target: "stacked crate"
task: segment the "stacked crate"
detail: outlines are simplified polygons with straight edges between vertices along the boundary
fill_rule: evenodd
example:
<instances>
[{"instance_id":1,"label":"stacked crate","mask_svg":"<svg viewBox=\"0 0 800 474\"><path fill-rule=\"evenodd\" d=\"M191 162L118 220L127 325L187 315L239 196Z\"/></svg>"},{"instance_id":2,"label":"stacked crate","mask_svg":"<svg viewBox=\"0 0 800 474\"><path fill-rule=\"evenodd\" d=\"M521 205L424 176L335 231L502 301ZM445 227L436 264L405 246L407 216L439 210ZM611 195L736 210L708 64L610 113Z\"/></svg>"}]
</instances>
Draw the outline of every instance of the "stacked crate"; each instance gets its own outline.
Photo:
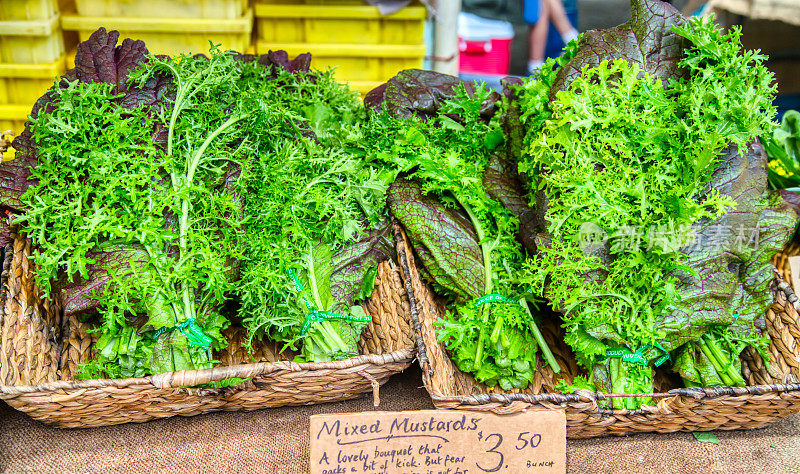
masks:
<instances>
[{"instance_id":1,"label":"stacked crate","mask_svg":"<svg viewBox=\"0 0 800 474\"><path fill-rule=\"evenodd\" d=\"M85 41L98 27L104 27L108 30L118 30L121 38L131 38L144 41L149 51L156 54L177 55L183 53L208 53L210 41L224 50L246 51L250 45L253 22L253 16L246 0L76 0L76 13L62 16L62 26L65 30L78 32L81 41Z\"/></svg>"},{"instance_id":2,"label":"stacked crate","mask_svg":"<svg viewBox=\"0 0 800 474\"><path fill-rule=\"evenodd\" d=\"M4 2L0 12L0 132L10 130L19 135L35 101L54 83L55 78L65 73L65 42L60 25L60 6L58 0L16 0L12 2Z\"/></svg>"},{"instance_id":3,"label":"stacked crate","mask_svg":"<svg viewBox=\"0 0 800 474\"><path fill-rule=\"evenodd\" d=\"M272 50L286 49L290 56L308 52L312 53L312 67L319 69L336 67L336 79L346 82L363 94L385 81L401 70L422 67L426 51L423 31L427 12L424 6L410 6L390 15L382 16L377 7L365 5L362 0L256 0L255 8L256 26L256 52L262 54Z\"/></svg>"}]
</instances>

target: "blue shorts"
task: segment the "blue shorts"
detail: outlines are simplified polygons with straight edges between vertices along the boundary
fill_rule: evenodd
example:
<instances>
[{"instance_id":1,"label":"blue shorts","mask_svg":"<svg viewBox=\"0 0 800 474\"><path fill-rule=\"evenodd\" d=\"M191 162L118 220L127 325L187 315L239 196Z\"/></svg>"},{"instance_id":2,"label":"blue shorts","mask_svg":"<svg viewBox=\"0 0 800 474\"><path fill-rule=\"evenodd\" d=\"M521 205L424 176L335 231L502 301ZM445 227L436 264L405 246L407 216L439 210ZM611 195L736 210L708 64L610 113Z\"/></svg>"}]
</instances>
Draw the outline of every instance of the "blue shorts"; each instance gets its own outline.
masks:
<instances>
[{"instance_id":1,"label":"blue shorts","mask_svg":"<svg viewBox=\"0 0 800 474\"><path fill-rule=\"evenodd\" d=\"M536 24L539 20L541 16L542 2L539 0L523 0L523 18L526 23L530 25Z\"/></svg>"}]
</instances>

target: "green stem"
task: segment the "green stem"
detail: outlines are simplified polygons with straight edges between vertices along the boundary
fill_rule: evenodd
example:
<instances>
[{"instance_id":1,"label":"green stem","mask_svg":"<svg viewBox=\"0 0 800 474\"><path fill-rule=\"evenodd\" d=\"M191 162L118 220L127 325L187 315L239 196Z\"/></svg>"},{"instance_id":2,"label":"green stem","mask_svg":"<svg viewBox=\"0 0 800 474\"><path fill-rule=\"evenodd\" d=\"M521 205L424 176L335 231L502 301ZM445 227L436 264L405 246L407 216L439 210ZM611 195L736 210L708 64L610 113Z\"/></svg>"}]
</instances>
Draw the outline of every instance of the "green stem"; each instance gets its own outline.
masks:
<instances>
[{"instance_id":1,"label":"green stem","mask_svg":"<svg viewBox=\"0 0 800 474\"><path fill-rule=\"evenodd\" d=\"M316 308L321 311L327 310L328 308L323 307L320 295L315 276L315 267L313 255L313 249L311 248L311 244L309 244L309 250L307 255L308 273L309 271L308 278L309 284Z\"/></svg>"},{"instance_id":2,"label":"green stem","mask_svg":"<svg viewBox=\"0 0 800 474\"><path fill-rule=\"evenodd\" d=\"M456 197L456 199L465 210L472 224L475 229L477 238L481 249L485 275L485 287L484 294L490 294L492 291L493 285L491 277L492 272L491 269L490 250L484 241L485 239L485 233L479 221L470 206Z\"/></svg>"},{"instance_id":3,"label":"green stem","mask_svg":"<svg viewBox=\"0 0 800 474\"><path fill-rule=\"evenodd\" d=\"M482 324L480 328L476 352L474 361L473 366L473 370L477 371L482 361L483 355L483 351L484 329L488 321L489 314L486 308L486 304L480 308Z\"/></svg>"},{"instance_id":4,"label":"green stem","mask_svg":"<svg viewBox=\"0 0 800 474\"><path fill-rule=\"evenodd\" d=\"M732 366L732 360L719 346L713 339L709 338L708 343L709 348L723 368L723 371L729 380L730 382L730 386L744 386L745 384L744 380L740 373L737 373Z\"/></svg>"},{"instance_id":5,"label":"green stem","mask_svg":"<svg viewBox=\"0 0 800 474\"><path fill-rule=\"evenodd\" d=\"M174 321L177 323L180 312L179 312L177 307L172 300L169 304L172 309ZM166 281L164 277L159 270L156 265L151 265L155 270L156 274L161 282L162 286L166 286ZM154 256L150 248L142 243L142 244L151 260L154 260Z\"/></svg>"},{"instance_id":6,"label":"green stem","mask_svg":"<svg viewBox=\"0 0 800 474\"><path fill-rule=\"evenodd\" d=\"M725 368L717 358L712 350L709 346L708 340L704 337L701 337L698 342L698 345L702 351L712 364L718 375L722 381L726 386L733 386L733 381L729 376Z\"/></svg>"},{"instance_id":7,"label":"green stem","mask_svg":"<svg viewBox=\"0 0 800 474\"><path fill-rule=\"evenodd\" d=\"M556 374L560 372L560 367L555 359L555 358L549 347L545 341L536 323L525 298L524 297L519 300L521 305L525 310L528 315L530 323L530 328L534 335L547 363Z\"/></svg>"},{"instance_id":8,"label":"green stem","mask_svg":"<svg viewBox=\"0 0 800 474\"><path fill-rule=\"evenodd\" d=\"M485 239L485 233L476 216L470 206L455 196L456 199L466 212L475 229L478 242L481 248L485 277L485 284L484 295L491 293L492 289L490 250L484 241ZM481 363L483 356L483 346L485 334L484 328L488 322L489 316L489 312L484 304L480 309L482 324L479 333L477 348L473 368L477 371Z\"/></svg>"},{"instance_id":9,"label":"green stem","mask_svg":"<svg viewBox=\"0 0 800 474\"><path fill-rule=\"evenodd\" d=\"M349 353L350 349L345 342L336 331L334 327L330 321L319 321L314 327L315 331L310 332L312 343L318 346L322 354L326 359L330 360L333 353L338 352ZM313 350L308 351L313 354Z\"/></svg>"},{"instance_id":10,"label":"green stem","mask_svg":"<svg viewBox=\"0 0 800 474\"><path fill-rule=\"evenodd\" d=\"M245 118L245 116L232 116L210 134L191 158L187 164L187 174L185 184L187 188L191 188L194 175L201 161L202 156L210 144L224 131L239 121ZM189 198L187 197L183 199L181 207L181 215L179 223L179 247L180 253L179 260L183 260L186 256L188 228ZM195 313L193 300L190 297L188 285L184 282L181 284L184 307L184 315L186 319L193 317Z\"/></svg>"},{"instance_id":11,"label":"green stem","mask_svg":"<svg viewBox=\"0 0 800 474\"><path fill-rule=\"evenodd\" d=\"M319 352L326 354L330 354L332 351L332 349L327 343L326 337L324 336L322 328L318 327L317 330L310 333L312 350L308 351L312 354L314 354L313 346L317 346L319 348Z\"/></svg>"},{"instance_id":12,"label":"green stem","mask_svg":"<svg viewBox=\"0 0 800 474\"><path fill-rule=\"evenodd\" d=\"M612 393L625 393L624 377L622 373L623 367L620 359L616 358L609 359L609 375L612 387ZM616 409L623 408L624 403L619 397L614 397L612 400L612 407Z\"/></svg>"},{"instance_id":13,"label":"green stem","mask_svg":"<svg viewBox=\"0 0 800 474\"><path fill-rule=\"evenodd\" d=\"M496 344L500 336L500 333L504 322L502 317L498 317L496 321L492 332L490 336L490 340L492 344Z\"/></svg>"}]
</instances>

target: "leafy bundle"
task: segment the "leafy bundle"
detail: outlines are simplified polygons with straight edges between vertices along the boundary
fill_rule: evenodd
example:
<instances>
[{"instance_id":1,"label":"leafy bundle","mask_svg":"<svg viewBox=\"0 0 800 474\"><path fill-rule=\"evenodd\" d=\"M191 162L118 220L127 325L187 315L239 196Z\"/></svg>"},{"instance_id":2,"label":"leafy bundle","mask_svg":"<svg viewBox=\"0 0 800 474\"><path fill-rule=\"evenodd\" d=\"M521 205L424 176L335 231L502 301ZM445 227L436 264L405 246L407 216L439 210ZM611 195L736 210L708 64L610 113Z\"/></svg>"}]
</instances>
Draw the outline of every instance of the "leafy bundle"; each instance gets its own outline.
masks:
<instances>
[{"instance_id":1,"label":"leafy bundle","mask_svg":"<svg viewBox=\"0 0 800 474\"><path fill-rule=\"evenodd\" d=\"M293 345L302 338L302 356L306 361L321 361L351 357L358 354L357 342L369 318L356 301L368 298L373 291L378 263L389 258L393 247L389 222L385 210L386 190L397 174L393 168L366 159L361 151L365 112L356 95L333 80L331 75L297 76L284 74L278 77L279 86L257 89L262 100L282 110L282 116L261 130L268 137L257 155L268 158L255 160L244 167L240 186L247 223L245 229L242 280L237 292L245 325L253 337L267 336Z\"/></svg>"},{"instance_id":2,"label":"leafy bundle","mask_svg":"<svg viewBox=\"0 0 800 474\"><path fill-rule=\"evenodd\" d=\"M227 345L220 332L228 323L220 312L225 293L231 289L236 252L236 205L222 183L228 163L235 158L225 151L237 135L220 133L242 119L236 94L221 87L221 77L234 72L238 65L232 57L219 54L206 61L169 62L167 58L149 61L144 43L128 40L116 47L118 34L100 29L79 48L75 68L35 106L29 127L14 143L21 155L9 170L29 164L22 174L30 175L14 209L25 212L17 221L35 242L36 281L44 291L60 290L66 314L102 312L102 335L97 344L98 358L84 370L86 376L98 376L102 371L113 377L138 376L158 372L211 367L211 350ZM211 125L202 129L196 126L201 119ZM16 204L13 199L3 203L11 208Z\"/></svg>"},{"instance_id":3,"label":"leafy bundle","mask_svg":"<svg viewBox=\"0 0 800 474\"><path fill-rule=\"evenodd\" d=\"M16 221L35 243L36 282L46 291L53 290L63 303L67 315L101 316L97 358L83 368L83 377L130 377L175 370L211 367L212 352L228 344L223 335L236 296L241 302L240 314L253 337L267 335L293 345L302 337L307 360L326 360L353 355L367 315L348 306L371 295L377 262L386 258L391 247L379 212L391 174L384 176L340 150L333 123L342 123L342 133L364 111L353 92L333 80L332 73L309 72L309 54L290 61L284 51L256 57L212 49L209 56L154 57L141 41L125 40L117 47L118 33L99 30L79 46L75 67L35 105L27 130L14 143L18 159L0 166L0 204L20 215ZM325 310L356 312L357 323L324 321ZM286 308L297 310L290 322L285 318ZM309 306L298 312L302 298L309 299ZM243 271L247 284L238 283ZM311 311L316 318L303 319Z\"/></svg>"},{"instance_id":4,"label":"leafy bundle","mask_svg":"<svg viewBox=\"0 0 800 474\"><path fill-rule=\"evenodd\" d=\"M390 142L379 144L401 160L401 167L410 170L389 189L388 200L390 211L404 226L420 259L427 279L456 303L438 328L438 336L452 352L454 360L461 370L474 373L477 380L492 386L499 384L503 389L524 388L532 381L536 364L535 354L539 345L558 370L536 326L523 290L517 285L515 271L524 261L523 246L517 239L520 218L491 193L504 197L517 191L506 187L506 174L499 157L489 154L502 140L502 134L488 123L497 95L485 89L444 75L422 71L403 71L377 91L367 96L367 104L385 107L386 114L379 114L380 120L393 124Z\"/></svg>"},{"instance_id":5,"label":"leafy bundle","mask_svg":"<svg viewBox=\"0 0 800 474\"><path fill-rule=\"evenodd\" d=\"M684 20L671 6L655 0L632 0L632 21L614 29L586 32L562 60L549 62L537 80L526 83L519 99L527 129L527 153L518 166L533 182L531 193L541 225L534 233L538 251L527 263L525 280L563 314L568 342L577 353L579 362L590 370L589 383L600 390L621 393L652 393L652 366L664 363L672 352L673 366L690 384L744 384L737 370L739 353L746 344L760 345L755 326L770 301L769 257L788 239L797 215L778 198L767 193L763 151L753 140L771 128L773 86L760 54L741 51L738 29L724 36L711 23ZM638 408L646 399L614 399L614 407ZM740 240L756 233L762 236L756 243Z\"/></svg>"}]
</instances>

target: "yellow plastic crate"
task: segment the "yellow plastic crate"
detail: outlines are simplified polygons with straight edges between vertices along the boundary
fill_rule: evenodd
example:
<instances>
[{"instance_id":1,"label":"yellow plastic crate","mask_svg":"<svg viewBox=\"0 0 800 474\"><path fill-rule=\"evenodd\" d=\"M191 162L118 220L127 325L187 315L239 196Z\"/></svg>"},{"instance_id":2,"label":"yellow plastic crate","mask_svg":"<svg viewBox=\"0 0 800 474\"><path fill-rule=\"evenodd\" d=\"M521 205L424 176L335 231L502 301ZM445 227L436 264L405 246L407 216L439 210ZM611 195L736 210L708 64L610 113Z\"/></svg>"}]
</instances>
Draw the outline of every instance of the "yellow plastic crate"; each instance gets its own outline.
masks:
<instances>
[{"instance_id":1,"label":"yellow plastic crate","mask_svg":"<svg viewBox=\"0 0 800 474\"><path fill-rule=\"evenodd\" d=\"M0 104L30 104L29 108L48 89L53 85L57 77L63 75L66 69L65 56L55 62L44 64L0 64Z\"/></svg>"},{"instance_id":2,"label":"yellow plastic crate","mask_svg":"<svg viewBox=\"0 0 800 474\"><path fill-rule=\"evenodd\" d=\"M423 29L427 10L423 7L408 7L388 16L381 16L377 7L358 5L296 5L257 3L255 7L257 41L269 42L296 43L361 44L365 45L386 44L424 44Z\"/></svg>"},{"instance_id":3,"label":"yellow plastic crate","mask_svg":"<svg viewBox=\"0 0 800 474\"><path fill-rule=\"evenodd\" d=\"M273 4L290 5L341 5L364 6L364 0L262 0L264 1L255 0L255 3Z\"/></svg>"},{"instance_id":4,"label":"yellow plastic crate","mask_svg":"<svg viewBox=\"0 0 800 474\"><path fill-rule=\"evenodd\" d=\"M27 118L31 111L33 103L29 105L0 105L0 132L4 132L8 130L14 132L14 136L18 136L23 132ZM14 158L14 151L12 147L2 156L3 160L9 160Z\"/></svg>"},{"instance_id":5,"label":"yellow plastic crate","mask_svg":"<svg viewBox=\"0 0 800 474\"><path fill-rule=\"evenodd\" d=\"M135 17L150 18L154 17L169 18L237 19L244 15L248 6L248 0L76 0L76 6L78 14L89 17L95 16L112 17Z\"/></svg>"},{"instance_id":6,"label":"yellow plastic crate","mask_svg":"<svg viewBox=\"0 0 800 474\"><path fill-rule=\"evenodd\" d=\"M48 19L58 13L58 0L10 0L2 2L0 6L0 21L12 21L41 20Z\"/></svg>"},{"instance_id":7,"label":"yellow plastic crate","mask_svg":"<svg viewBox=\"0 0 800 474\"><path fill-rule=\"evenodd\" d=\"M74 15L63 15L62 26L64 30L79 32L80 41L86 41L93 32L100 27L104 27L108 30L119 30L121 38L131 38L144 41L149 51L156 54L176 55L182 53L203 53L209 51L209 41L220 44L222 50L231 50L244 51L250 46L253 20L252 10L248 10L244 17L236 19L203 19L155 18L93 17L85 17Z\"/></svg>"},{"instance_id":8,"label":"yellow plastic crate","mask_svg":"<svg viewBox=\"0 0 800 474\"><path fill-rule=\"evenodd\" d=\"M45 20L7 21L0 21L0 62L5 63L25 64L48 63L58 60L64 53L64 40L59 23L59 15L57 14Z\"/></svg>"},{"instance_id":9,"label":"yellow plastic crate","mask_svg":"<svg viewBox=\"0 0 800 474\"><path fill-rule=\"evenodd\" d=\"M290 57L307 52L312 54L312 68L317 69L336 68L335 76L339 81L350 83L352 87L360 91L365 92L394 76L400 70L412 68L421 68L426 51L425 45L379 45L341 44L300 44L268 43L259 41L256 46L258 54L264 54L270 50L286 50Z\"/></svg>"}]
</instances>

